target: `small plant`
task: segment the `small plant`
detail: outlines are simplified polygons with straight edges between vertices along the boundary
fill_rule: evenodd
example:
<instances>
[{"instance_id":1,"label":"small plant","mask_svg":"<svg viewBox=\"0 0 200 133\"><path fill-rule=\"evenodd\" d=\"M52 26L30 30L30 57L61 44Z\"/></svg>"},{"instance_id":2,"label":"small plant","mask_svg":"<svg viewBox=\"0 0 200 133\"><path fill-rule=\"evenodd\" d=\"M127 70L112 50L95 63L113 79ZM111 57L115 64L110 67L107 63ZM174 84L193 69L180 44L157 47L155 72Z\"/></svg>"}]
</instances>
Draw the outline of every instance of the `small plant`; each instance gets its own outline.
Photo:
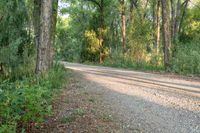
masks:
<instances>
[{"instance_id":1,"label":"small plant","mask_svg":"<svg viewBox=\"0 0 200 133\"><path fill-rule=\"evenodd\" d=\"M77 108L79 109L76 109L74 113L75 115L84 116L85 114L85 110L81 108Z\"/></svg>"},{"instance_id":2,"label":"small plant","mask_svg":"<svg viewBox=\"0 0 200 133\"><path fill-rule=\"evenodd\" d=\"M73 115L71 116L66 116L61 119L61 123L64 124L70 123L75 121L76 119L77 118Z\"/></svg>"},{"instance_id":3,"label":"small plant","mask_svg":"<svg viewBox=\"0 0 200 133\"><path fill-rule=\"evenodd\" d=\"M20 132L24 129L26 129L30 127L31 123L40 123L44 121L44 117L52 115L52 100L53 96L57 90L57 89L61 88L64 82L63 79L64 79L65 71L63 67L57 66L54 68L45 76L42 75L38 76L28 77L14 81L10 80L4 80L0 85L0 132L8 132L10 133L10 131L17 132L15 131ZM58 80L57 80L53 82L53 79L60 79ZM17 128L18 125L23 128Z\"/></svg>"},{"instance_id":4,"label":"small plant","mask_svg":"<svg viewBox=\"0 0 200 133\"><path fill-rule=\"evenodd\" d=\"M93 103L96 101L92 98L89 98L88 100Z\"/></svg>"}]
</instances>

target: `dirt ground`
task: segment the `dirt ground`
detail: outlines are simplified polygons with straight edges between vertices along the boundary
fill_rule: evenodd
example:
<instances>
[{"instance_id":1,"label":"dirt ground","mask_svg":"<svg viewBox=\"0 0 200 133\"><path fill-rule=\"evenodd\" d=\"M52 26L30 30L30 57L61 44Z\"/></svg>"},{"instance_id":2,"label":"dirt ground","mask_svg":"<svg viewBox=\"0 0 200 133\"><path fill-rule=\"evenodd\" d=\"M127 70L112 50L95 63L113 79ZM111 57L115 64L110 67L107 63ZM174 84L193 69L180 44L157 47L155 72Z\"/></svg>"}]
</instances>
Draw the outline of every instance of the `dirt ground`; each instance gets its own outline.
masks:
<instances>
[{"instance_id":1,"label":"dirt ground","mask_svg":"<svg viewBox=\"0 0 200 133\"><path fill-rule=\"evenodd\" d=\"M62 91L61 96L58 96L54 102L53 106L54 112L52 117L46 119L44 123L39 125L30 132L35 133L119 133L123 132L123 127L118 119L114 117L114 115L110 110L110 106L102 102L102 97L100 93L88 92L88 90L84 87L86 86L82 86L79 80L76 80L77 76L76 74L71 74L71 78L68 78L69 82L65 89Z\"/></svg>"}]
</instances>

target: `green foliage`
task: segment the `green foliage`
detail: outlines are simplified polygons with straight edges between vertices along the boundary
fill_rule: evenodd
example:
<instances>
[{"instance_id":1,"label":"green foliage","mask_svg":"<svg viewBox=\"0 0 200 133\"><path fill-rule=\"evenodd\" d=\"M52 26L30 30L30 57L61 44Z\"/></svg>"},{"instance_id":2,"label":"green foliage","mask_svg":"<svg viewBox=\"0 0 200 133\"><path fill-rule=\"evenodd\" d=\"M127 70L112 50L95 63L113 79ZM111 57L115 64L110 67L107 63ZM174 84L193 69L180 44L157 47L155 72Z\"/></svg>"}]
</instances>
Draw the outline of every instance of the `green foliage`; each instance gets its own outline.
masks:
<instances>
[{"instance_id":1,"label":"green foliage","mask_svg":"<svg viewBox=\"0 0 200 133\"><path fill-rule=\"evenodd\" d=\"M103 38L105 38L108 32L108 29L107 28L103 29L102 28L98 28L98 32L97 33L94 31L93 30L89 31L85 31L85 49L82 50L85 50L85 54L87 54L86 58L82 58L85 60L96 62L99 61L100 54L105 57L107 57L110 53L110 52L109 48L104 45L103 46L104 41Z\"/></svg>"},{"instance_id":2,"label":"green foliage","mask_svg":"<svg viewBox=\"0 0 200 133\"><path fill-rule=\"evenodd\" d=\"M164 68L163 64L157 65L154 60L154 59L153 57L150 61L146 62L148 61L141 61L139 62L135 60L130 56L128 55L124 56L123 54L119 54L119 52L114 52L109 59L108 57L103 64L103 65L108 66L116 67L121 68L127 68L141 70L146 70L159 71L163 71L164 69Z\"/></svg>"},{"instance_id":3,"label":"green foliage","mask_svg":"<svg viewBox=\"0 0 200 133\"><path fill-rule=\"evenodd\" d=\"M35 68L36 48L34 43L33 34L33 29L31 25L32 21L32 15L33 1L29 0L22 1L20 0L1 0L0 5L0 132L3 133L26 132L27 128L36 123L43 122L45 117L51 114L52 107L51 103L53 94L59 89L62 88L65 80L64 76L65 72L64 67L57 64L47 74L41 75L34 75Z\"/></svg>"},{"instance_id":4,"label":"green foliage","mask_svg":"<svg viewBox=\"0 0 200 133\"><path fill-rule=\"evenodd\" d=\"M132 15L135 16L132 20L129 25L128 32L128 52L129 56L131 56L135 61L140 62L144 62L148 60L148 53L150 53L152 48L153 43L152 40L153 40L152 35L153 33L150 27L151 27L151 24L149 20L145 18L139 18L141 17L137 15L137 11L133 11Z\"/></svg>"},{"instance_id":5,"label":"green foliage","mask_svg":"<svg viewBox=\"0 0 200 133\"><path fill-rule=\"evenodd\" d=\"M192 8L187 9L187 13L183 24L183 28L179 38L180 38L180 42L174 46L174 55L172 59L172 71L181 74L194 74L199 76L200 74L200 51L199 53L200 47L200 20L199 22L200 14L200 9L199 7L200 3L196 3L197 5Z\"/></svg>"},{"instance_id":6,"label":"green foliage","mask_svg":"<svg viewBox=\"0 0 200 133\"><path fill-rule=\"evenodd\" d=\"M172 64L173 64L172 68L174 72L181 74L191 74L200 75L200 47L199 42L191 42L189 43L180 43L178 47L176 49L175 54L172 60Z\"/></svg>"},{"instance_id":7,"label":"green foliage","mask_svg":"<svg viewBox=\"0 0 200 133\"><path fill-rule=\"evenodd\" d=\"M13 82L9 81L11 80L6 80L1 83L0 88L0 131L3 132L15 132L17 129L17 125L21 124L24 129L28 128L29 124L34 123L38 123L43 122L45 117L52 114L51 113L52 107L51 103L53 95L57 89L61 88L64 82L64 78L65 72L64 68L58 65L56 65L47 75L43 75L31 77L24 78L23 80L17 80ZM19 129L17 130L21 130L23 129Z\"/></svg>"},{"instance_id":8,"label":"green foliage","mask_svg":"<svg viewBox=\"0 0 200 133\"><path fill-rule=\"evenodd\" d=\"M103 19L101 16L100 10L98 5L91 1L84 1L80 0L72 1L64 0L70 6L61 8L61 13L66 13L69 15L68 22L68 26L62 29L67 34L63 34L62 37L60 35L61 31L58 31L59 36L57 36L59 39L57 44L62 44L62 49L60 49L60 58L69 61L83 62L87 61L91 61L95 62L99 61L100 51L103 55L105 59L110 53L111 47L117 47L116 44L120 44L119 41L119 35L116 36L113 31L120 33L120 28L118 28L120 21L119 17L118 19L119 14L119 10L117 6L119 5L118 1L114 0L104 0L102 4L103 4ZM66 38L62 43L60 38ZM104 34L101 39L100 34ZM100 0L96 1L100 3ZM101 40L101 43L97 42ZM100 24L103 23L103 27L102 24Z\"/></svg>"},{"instance_id":9,"label":"green foliage","mask_svg":"<svg viewBox=\"0 0 200 133\"><path fill-rule=\"evenodd\" d=\"M88 46L87 50L88 52L93 54L98 53L99 53L100 49L102 46L102 40L100 41L97 37L96 33L92 30L93 31L87 31L85 32L85 36L89 46Z\"/></svg>"},{"instance_id":10,"label":"green foliage","mask_svg":"<svg viewBox=\"0 0 200 133\"><path fill-rule=\"evenodd\" d=\"M199 9L200 1L199 4L193 8L188 9L187 12L183 25L183 31L181 32L180 39L181 42L199 41L200 41L200 19L199 21L200 15L200 7Z\"/></svg>"},{"instance_id":11,"label":"green foliage","mask_svg":"<svg viewBox=\"0 0 200 133\"><path fill-rule=\"evenodd\" d=\"M69 6L62 8L61 12L68 14L68 18L62 21L67 21L67 24L60 24L61 30L59 30L58 35L59 40L58 43L62 44L60 48L60 57L65 60L72 61L98 63L101 53L104 59L104 65L147 70L163 70L163 64L164 60L162 37L162 12L160 9L160 42L157 50L155 45L156 37L155 39L156 25L157 5L155 0L147 1L135 1L134 5L131 1L125 1L123 7L118 0L103 0L103 2L99 4L100 0L93 1L71 0L62 0ZM182 74L189 73L198 74L199 72L198 64L199 60L198 44L200 41L200 13L199 2L190 1L185 11L183 18L180 23L180 30L177 35L178 35L177 39L171 47L172 57L170 64L173 72L181 73ZM125 9L126 23L126 52L123 56L122 37L122 9ZM100 27L107 30L105 35L101 36ZM180 20L182 19L183 7L181 10ZM103 10L100 9L101 4L103 5ZM176 21L178 21L179 16L177 16ZM175 26L171 22L171 27ZM182 6L184 6L183 2L181 0Z\"/></svg>"},{"instance_id":12,"label":"green foliage","mask_svg":"<svg viewBox=\"0 0 200 133\"><path fill-rule=\"evenodd\" d=\"M32 61L34 57L34 46L32 42L31 43L32 36L31 38L30 28L28 24L29 22L27 4L29 4L24 1L12 0L13 1L6 0L5 1L1 1L0 8L0 77L3 78L10 78L14 79L20 77L26 76L26 75L31 73L33 70L31 66L33 66Z\"/></svg>"},{"instance_id":13,"label":"green foliage","mask_svg":"<svg viewBox=\"0 0 200 133\"><path fill-rule=\"evenodd\" d=\"M73 115L71 116L64 116L66 117L62 118L61 123L65 124L68 123L74 122L76 119L77 118Z\"/></svg>"},{"instance_id":14,"label":"green foliage","mask_svg":"<svg viewBox=\"0 0 200 133\"><path fill-rule=\"evenodd\" d=\"M79 60L80 52L80 41L79 40L74 38L75 34L74 32L76 32L76 27L69 26L69 22L71 26L71 20L66 18L58 17L56 39L56 43L55 47L56 51L56 58L59 59L71 61L75 61Z\"/></svg>"}]
</instances>

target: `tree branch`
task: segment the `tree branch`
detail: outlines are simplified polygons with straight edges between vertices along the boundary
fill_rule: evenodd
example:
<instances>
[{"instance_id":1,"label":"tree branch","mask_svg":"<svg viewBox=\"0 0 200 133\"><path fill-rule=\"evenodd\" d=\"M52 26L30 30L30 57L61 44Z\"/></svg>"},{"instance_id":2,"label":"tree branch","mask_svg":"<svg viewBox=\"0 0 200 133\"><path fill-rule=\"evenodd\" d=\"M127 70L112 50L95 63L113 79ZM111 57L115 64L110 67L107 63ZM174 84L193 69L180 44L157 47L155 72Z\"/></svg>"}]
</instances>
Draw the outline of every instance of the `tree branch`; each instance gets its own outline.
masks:
<instances>
[{"instance_id":1,"label":"tree branch","mask_svg":"<svg viewBox=\"0 0 200 133\"><path fill-rule=\"evenodd\" d=\"M92 2L98 6L100 8L101 8L101 4L99 3L95 0L86 0L84 1Z\"/></svg>"}]
</instances>

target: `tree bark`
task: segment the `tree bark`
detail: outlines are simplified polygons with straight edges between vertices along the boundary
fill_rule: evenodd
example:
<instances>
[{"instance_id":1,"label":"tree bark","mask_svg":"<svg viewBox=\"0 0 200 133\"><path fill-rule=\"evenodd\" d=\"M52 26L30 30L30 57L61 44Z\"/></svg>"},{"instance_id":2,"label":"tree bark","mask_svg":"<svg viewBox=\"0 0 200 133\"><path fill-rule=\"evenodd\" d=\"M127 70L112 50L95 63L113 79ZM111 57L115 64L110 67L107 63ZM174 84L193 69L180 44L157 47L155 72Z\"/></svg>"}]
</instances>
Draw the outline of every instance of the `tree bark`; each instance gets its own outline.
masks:
<instances>
[{"instance_id":1,"label":"tree bark","mask_svg":"<svg viewBox=\"0 0 200 133\"><path fill-rule=\"evenodd\" d=\"M55 37L56 33L56 27L57 19L58 5L58 0L53 0L53 4L52 19L52 41L51 45L52 43L50 54L50 66L53 66L54 50L55 39L56 35Z\"/></svg>"},{"instance_id":2,"label":"tree bark","mask_svg":"<svg viewBox=\"0 0 200 133\"><path fill-rule=\"evenodd\" d=\"M158 57L159 53L160 41L160 10L161 12L160 7L160 0L159 0L157 1L156 1L155 5L156 9L155 7L156 12L155 10L154 24L155 34L155 39L154 46L155 52Z\"/></svg>"},{"instance_id":3,"label":"tree bark","mask_svg":"<svg viewBox=\"0 0 200 133\"><path fill-rule=\"evenodd\" d=\"M33 24L35 37L35 41L37 48L39 44L40 30L40 22L41 8L41 0L34 0L34 4L33 17Z\"/></svg>"},{"instance_id":4,"label":"tree bark","mask_svg":"<svg viewBox=\"0 0 200 133\"><path fill-rule=\"evenodd\" d=\"M103 0L100 0L100 37L99 37L101 49L100 47L99 61L100 64L104 63L103 62L103 50L102 52L103 48L103 42L104 44L103 40L104 42L103 36L104 22L104 4Z\"/></svg>"},{"instance_id":5,"label":"tree bark","mask_svg":"<svg viewBox=\"0 0 200 133\"><path fill-rule=\"evenodd\" d=\"M176 9L175 2L176 4L176 0L171 0L171 34L172 42L174 42L174 38L175 24L176 12L175 7Z\"/></svg>"},{"instance_id":6,"label":"tree bark","mask_svg":"<svg viewBox=\"0 0 200 133\"><path fill-rule=\"evenodd\" d=\"M39 40L39 44L37 48L38 50L37 56L36 73L43 73L47 71L48 71L51 66L50 64L51 56L50 57L52 42L52 8L53 10L52 2L54 1L50 0L43 0L45 1L41 1L41 6L40 23L40 29Z\"/></svg>"},{"instance_id":7,"label":"tree bark","mask_svg":"<svg viewBox=\"0 0 200 133\"><path fill-rule=\"evenodd\" d=\"M178 40L178 33L180 26L181 12L181 0L179 0L177 1L176 12L176 17L174 25L173 41L174 42L176 43Z\"/></svg>"},{"instance_id":8,"label":"tree bark","mask_svg":"<svg viewBox=\"0 0 200 133\"><path fill-rule=\"evenodd\" d=\"M120 0L121 8L121 22L122 36L122 40L123 54L125 54L126 50L126 22L125 7L125 1L124 0Z\"/></svg>"},{"instance_id":9,"label":"tree bark","mask_svg":"<svg viewBox=\"0 0 200 133\"><path fill-rule=\"evenodd\" d=\"M182 8L182 13L180 21L178 34L180 34L182 26L183 21L186 13L186 10L188 6L188 4L190 0L185 0L183 4L183 8L182 6L183 10Z\"/></svg>"},{"instance_id":10,"label":"tree bark","mask_svg":"<svg viewBox=\"0 0 200 133\"><path fill-rule=\"evenodd\" d=\"M171 37L170 22L170 0L162 0L162 24L163 28L162 29L163 33L163 37L164 51L164 63L166 71L169 71L170 69L170 65L171 49Z\"/></svg>"}]
</instances>

